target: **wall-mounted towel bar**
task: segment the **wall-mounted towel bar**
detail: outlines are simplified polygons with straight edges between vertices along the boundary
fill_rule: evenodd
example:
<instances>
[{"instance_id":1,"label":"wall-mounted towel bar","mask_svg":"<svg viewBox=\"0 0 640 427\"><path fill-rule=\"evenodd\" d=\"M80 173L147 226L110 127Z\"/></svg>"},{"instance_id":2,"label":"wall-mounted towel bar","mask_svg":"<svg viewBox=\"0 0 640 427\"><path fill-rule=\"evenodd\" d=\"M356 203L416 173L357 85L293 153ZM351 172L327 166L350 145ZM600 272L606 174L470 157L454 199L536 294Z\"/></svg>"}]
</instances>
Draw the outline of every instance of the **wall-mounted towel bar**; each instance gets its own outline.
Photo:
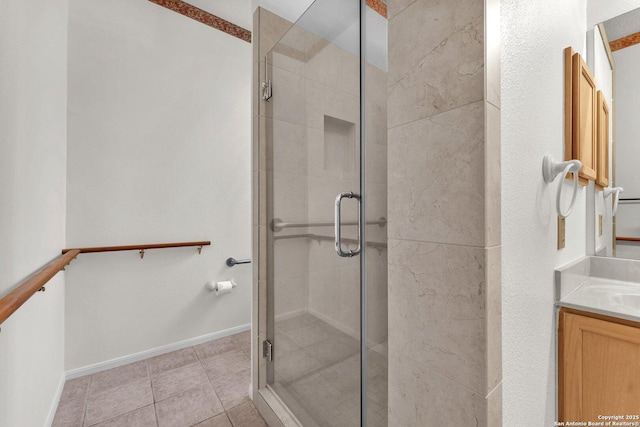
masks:
<instances>
[{"instance_id":1,"label":"wall-mounted towel bar","mask_svg":"<svg viewBox=\"0 0 640 427\"><path fill-rule=\"evenodd\" d=\"M298 223L292 223L284 222L278 218L274 218L271 223L271 229L276 232L281 230L285 228L295 228L314 227L335 226L335 222L320 222ZM387 222L386 217L381 217L377 220L367 221L365 225L377 225L381 227L386 226ZM346 221L341 223L342 226L358 225L358 221Z\"/></svg>"},{"instance_id":2,"label":"wall-mounted towel bar","mask_svg":"<svg viewBox=\"0 0 640 427\"><path fill-rule=\"evenodd\" d=\"M233 267L234 265L241 264L246 264L251 263L251 259L244 259L236 260L235 258L231 257L226 260L226 265L230 267Z\"/></svg>"}]
</instances>

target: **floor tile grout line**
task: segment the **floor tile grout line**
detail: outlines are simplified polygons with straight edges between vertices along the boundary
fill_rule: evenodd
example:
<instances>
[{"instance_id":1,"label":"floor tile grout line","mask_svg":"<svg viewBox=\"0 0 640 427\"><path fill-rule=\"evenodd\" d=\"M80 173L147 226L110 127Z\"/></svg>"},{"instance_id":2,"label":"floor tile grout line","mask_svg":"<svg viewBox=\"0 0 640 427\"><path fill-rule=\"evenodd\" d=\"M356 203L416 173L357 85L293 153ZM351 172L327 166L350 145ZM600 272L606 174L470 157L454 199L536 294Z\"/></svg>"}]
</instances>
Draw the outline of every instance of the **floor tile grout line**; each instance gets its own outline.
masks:
<instances>
[{"instance_id":1,"label":"floor tile grout line","mask_svg":"<svg viewBox=\"0 0 640 427\"><path fill-rule=\"evenodd\" d=\"M222 411L214 416L214 417L224 413L230 423L233 424L228 414L228 410L232 410L243 404L250 403L255 408L250 398L243 393L242 398L232 400L233 406L225 408L214 383L217 378L223 378L243 372L250 371L250 367L236 372L225 372L221 375L218 375L213 379L203 364L209 359L225 355L236 351L241 357L251 359L250 352L245 351L244 346L244 341L238 337L241 333L228 336L232 339L226 343L231 344L224 352L203 358L199 355L194 346L188 347L195 355L195 359L192 363L198 362L200 366L205 373L207 379L207 383L220 403ZM148 385L151 391L151 403L132 410L101 421L96 424L99 424L123 416L151 405L153 405L155 423L159 425L156 395L153 388L154 383L149 360L153 358L149 358L137 362L133 362L127 365L144 362L145 378L140 378L136 382L140 381L141 385ZM92 393L92 388L95 384L95 373L89 375L82 400L83 405L81 426L90 427L87 423L88 404ZM124 383L109 387L96 393L107 397L115 390L134 382L127 379ZM167 372L186 366L184 365L164 371L159 374ZM214 343L215 339L209 342ZM111 368L116 369L121 367Z\"/></svg>"},{"instance_id":2,"label":"floor tile grout line","mask_svg":"<svg viewBox=\"0 0 640 427\"><path fill-rule=\"evenodd\" d=\"M89 395L93 374L89 376L86 392L85 390L85 394L84 405L83 411L82 422L82 427L83 425L84 427L86 418L88 405Z\"/></svg>"},{"instance_id":3,"label":"floor tile grout line","mask_svg":"<svg viewBox=\"0 0 640 427\"><path fill-rule=\"evenodd\" d=\"M156 422L156 426L159 426L159 424L158 409L156 404L155 401L153 405L154 407L154 411Z\"/></svg>"},{"instance_id":4,"label":"floor tile grout line","mask_svg":"<svg viewBox=\"0 0 640 427\"><path fill-rule=\"evenodd\" d=\"M212 389L214 394L221 406L223 411L224 412L221 412L226 414L226 409L223 404L222 400L218 394L218 392L206 369L200 360L200 364L207 378L208 382ZM214 417L218 415L217 413Z\"/></svg>"}]
</instances>

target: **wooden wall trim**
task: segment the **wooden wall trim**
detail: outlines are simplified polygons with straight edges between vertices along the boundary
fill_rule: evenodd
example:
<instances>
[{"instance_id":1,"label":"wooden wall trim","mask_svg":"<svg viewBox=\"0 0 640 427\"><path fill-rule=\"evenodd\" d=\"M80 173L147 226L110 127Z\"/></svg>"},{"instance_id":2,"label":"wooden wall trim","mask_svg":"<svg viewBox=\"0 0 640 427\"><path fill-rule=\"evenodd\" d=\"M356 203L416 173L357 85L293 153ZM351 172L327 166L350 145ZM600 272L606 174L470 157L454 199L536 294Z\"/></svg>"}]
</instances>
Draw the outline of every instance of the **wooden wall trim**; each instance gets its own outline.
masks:
<instances>
[{"instance_id":1,"label":"wooden wall trim","mask_svg":"<svg viewBox=\"0 0 640 427\"><path fill-rule=\"evenodd\" d=\"M632 46L636 44L640 43L640 32L635 33L610 42L611 51L615 51L620 50L624 48Z\"/></svg>"},{"instance_id":2,"label":"wooden wall trim","mask_svg":"<svg viewBox=\"0 0 640 427\"><path fill-rule=\"evenodd\" d=\"M181 0L148 0L159 5L214 28L245 41L251 43L251 32L243 28Z\"/></svg>"},{"instance_id":3,"label":"wooden wall trim","mask_svg":"<svg viewBox=\"0 0 640 427\"><path fill-rule=\"evenodd\" d=\"M385 3L381 0L367 0L366 4L373 10L379 14L386 19L387 17L387 4Z\"/></svg>"}]
</instances>

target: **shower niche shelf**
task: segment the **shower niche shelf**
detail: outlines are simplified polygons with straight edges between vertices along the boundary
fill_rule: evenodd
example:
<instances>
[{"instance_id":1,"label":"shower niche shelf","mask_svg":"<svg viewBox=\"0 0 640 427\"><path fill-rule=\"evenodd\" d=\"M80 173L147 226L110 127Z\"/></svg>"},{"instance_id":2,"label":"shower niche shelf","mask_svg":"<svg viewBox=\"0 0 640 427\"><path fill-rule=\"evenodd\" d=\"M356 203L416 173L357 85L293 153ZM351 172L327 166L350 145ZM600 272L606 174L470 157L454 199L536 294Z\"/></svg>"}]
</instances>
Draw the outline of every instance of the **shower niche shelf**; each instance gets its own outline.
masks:
<instances>
[{"instance_id":1,"label":"shower niche shelf","mask_svg":"<svg viewBox=\"0 0 640 427\"><path fill-rule=\"evenodd\" d=\"M354 123L325 115L324 118L324 170L345 173L356 173L356 127Z\"/></svg>"}]
</instances>

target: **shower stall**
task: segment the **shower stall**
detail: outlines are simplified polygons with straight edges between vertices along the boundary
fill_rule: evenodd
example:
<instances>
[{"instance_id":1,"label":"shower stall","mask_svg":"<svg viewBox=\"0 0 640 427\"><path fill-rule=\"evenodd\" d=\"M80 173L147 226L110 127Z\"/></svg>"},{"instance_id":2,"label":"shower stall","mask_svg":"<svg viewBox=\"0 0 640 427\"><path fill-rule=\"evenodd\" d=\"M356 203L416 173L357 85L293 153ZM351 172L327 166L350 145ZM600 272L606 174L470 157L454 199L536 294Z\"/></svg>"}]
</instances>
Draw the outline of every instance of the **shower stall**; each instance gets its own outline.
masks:
<instances>
[{"instance_id":1,"label":"shower stall","mask_svg":"<svg viewBox=\"0 0 640 427\"><path fill-rule=\"evenodd\" d=\"M306 427L353 426L387 426L387 122L386 19L367 7L364 1L316 0L294 24L264 10L259 10L258 25L282 36L275 43L258 39L256 69L262 90L254 105L254 174L255 224L258 293L254 317L259 328L253 388L285 426L296 422ZM270 49L259 52L266 43Z\"/></svg>"}]
</instances>

